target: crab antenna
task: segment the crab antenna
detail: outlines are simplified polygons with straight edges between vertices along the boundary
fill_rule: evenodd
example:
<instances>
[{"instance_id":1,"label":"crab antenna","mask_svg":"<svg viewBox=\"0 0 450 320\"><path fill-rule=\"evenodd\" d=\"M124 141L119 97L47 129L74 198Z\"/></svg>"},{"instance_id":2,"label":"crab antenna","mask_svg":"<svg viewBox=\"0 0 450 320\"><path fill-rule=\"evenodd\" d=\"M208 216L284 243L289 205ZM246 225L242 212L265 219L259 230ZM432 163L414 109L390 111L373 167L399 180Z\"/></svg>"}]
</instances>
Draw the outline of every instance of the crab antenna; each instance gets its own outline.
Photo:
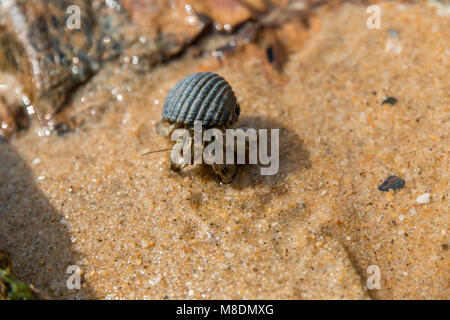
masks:
<instances>
[{"instance_id":1,"label":"crab antenna","mask_svg":"<svg viewBox=\"0 0 450 320\"><path fill-rule=\"evenodd\" d=\"M146 152L141 154L141 156L144 156L150 154L161 152L167 151L171 151L173 149L171 148L169 149L164 149L153 151Z\"/></svg>"}]
</instances>

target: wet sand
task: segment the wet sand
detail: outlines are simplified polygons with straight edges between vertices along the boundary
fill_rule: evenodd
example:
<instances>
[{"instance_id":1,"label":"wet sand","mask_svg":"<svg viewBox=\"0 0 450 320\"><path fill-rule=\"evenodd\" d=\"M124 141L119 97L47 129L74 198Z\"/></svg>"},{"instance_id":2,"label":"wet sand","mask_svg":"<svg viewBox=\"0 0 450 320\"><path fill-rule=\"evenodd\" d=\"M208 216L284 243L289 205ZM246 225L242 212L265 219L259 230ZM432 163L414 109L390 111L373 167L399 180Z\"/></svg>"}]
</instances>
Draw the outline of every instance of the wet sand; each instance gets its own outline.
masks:
<instances>
[{"instance_id":1,"label":"wet sand","mask_svg":"<svg viewBox=\"0 0 450 320\"><path fill-rule=\"evenodd\" d=\"M13 254L15 274L54 298L159 299L449 299L449 199L450 33L449 18L438 14L436 9L421 2L419 6L382 3L382 29L367 30L365 6L345 5L337 11L320 11L304 42L292 44L292 52L280 73L274 69L252 44L219 63L211 56L197 57L189 52L146 73L135 72L125 65L110 63L74 95L71 107L88 119L74 132L59 136L41 136L46 131L36 125L0 146L1 206L0 241ZM242 110L238 125L280 129L280 172L274 177L262 177L256 167L243 167L232 185L219 185L211 172L202 168L193 168L181 174L170 172L166 153L142 157L140 152L170 147L169 141L155 134L154 124L159 120L165 95L176 82L191 72L215 71L227 79L235 91ZM67 290L65 269L73 263L82 269L82 290ZM398 191L381 192L378 187L391 173L405 180L405 187ZM372 264L380 269L380 289L367 290L368 269ZM429 203L419 203L415 200L425 192L431 195ZM383 103L388 97L396 97L396 104Z\"/></svg>"}]
</instances>

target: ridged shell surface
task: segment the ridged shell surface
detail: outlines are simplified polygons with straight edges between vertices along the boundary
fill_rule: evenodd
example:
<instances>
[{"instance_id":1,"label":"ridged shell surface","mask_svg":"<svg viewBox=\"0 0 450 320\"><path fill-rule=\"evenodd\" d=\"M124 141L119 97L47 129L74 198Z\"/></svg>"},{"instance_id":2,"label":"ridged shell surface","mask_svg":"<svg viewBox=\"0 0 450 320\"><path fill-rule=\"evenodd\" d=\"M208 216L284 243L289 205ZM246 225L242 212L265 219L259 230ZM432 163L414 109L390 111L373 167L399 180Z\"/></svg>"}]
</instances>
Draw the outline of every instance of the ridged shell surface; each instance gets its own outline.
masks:
<instances>
[{"instance_id":1,"label":"ridged shell surface","mask_svg":"<svg viewBox=\"0 0 450 320\"><path fill-rule=\"evenodd\" d=\"M224 78L214 73L208 72L203 72L190 75L178 82L169 92L164 103L162 118L168 120L181 123L192 124L196 121L202 121L202 125L212 126L232 124L237 121L240 111L235 95L231 87Z\"/></svg>"}]
</instances>

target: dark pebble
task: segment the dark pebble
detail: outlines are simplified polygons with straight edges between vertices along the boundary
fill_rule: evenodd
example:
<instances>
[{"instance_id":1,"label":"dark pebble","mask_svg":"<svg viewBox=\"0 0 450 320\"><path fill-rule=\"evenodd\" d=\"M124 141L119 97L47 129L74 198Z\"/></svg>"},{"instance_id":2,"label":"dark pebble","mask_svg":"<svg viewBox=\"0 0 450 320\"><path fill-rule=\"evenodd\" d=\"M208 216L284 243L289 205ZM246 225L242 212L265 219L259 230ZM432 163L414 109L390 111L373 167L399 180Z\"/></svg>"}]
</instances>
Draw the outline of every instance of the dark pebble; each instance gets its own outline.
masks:
<instances>
[{"instance_id":1,"label":"dark pebble","mask_svg":"<svg viewBox=\"0 0 450 320\"><path fill-rule=\"evenodd\" d=\"M378 188L378 190L383 191L389 191L389 189L398 190L403 188L405 184L405 181L402 179L394 175L390 175Z\"/></svg>"},{"instance_id":2,"label":"dark pebble","mask_svg":"<svg viewBox=\"0 0 450 320\"><path fill-rule=\"evenodd\" d=\"M394 105L399 101L394 97L387 97L381 104L381 105L388 104Z\"/></svg>"}]
</instances>

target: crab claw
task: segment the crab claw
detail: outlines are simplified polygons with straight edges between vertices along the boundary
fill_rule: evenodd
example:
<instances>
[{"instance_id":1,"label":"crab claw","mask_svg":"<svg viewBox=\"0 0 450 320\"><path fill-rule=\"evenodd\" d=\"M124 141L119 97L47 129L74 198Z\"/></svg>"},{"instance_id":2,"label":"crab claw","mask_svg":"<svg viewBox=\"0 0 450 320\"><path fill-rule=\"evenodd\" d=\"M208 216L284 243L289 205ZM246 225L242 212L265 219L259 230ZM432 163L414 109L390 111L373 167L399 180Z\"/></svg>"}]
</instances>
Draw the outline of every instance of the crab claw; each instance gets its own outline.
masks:
<instances>
[{"instance_id":1,"label":"crab claw","mask_svg":"<svg viewBox=\"0 0 450 320\"><path fill-rule=\"evenodd\" d=\"M192 138L188 132L180 137L175 144L172 150L170 158L170 167L174 172L178 172L182 169L185 168L191 164L191 160L192 156L191 152L192 148Z\"/></svg>"}]
</instances>

